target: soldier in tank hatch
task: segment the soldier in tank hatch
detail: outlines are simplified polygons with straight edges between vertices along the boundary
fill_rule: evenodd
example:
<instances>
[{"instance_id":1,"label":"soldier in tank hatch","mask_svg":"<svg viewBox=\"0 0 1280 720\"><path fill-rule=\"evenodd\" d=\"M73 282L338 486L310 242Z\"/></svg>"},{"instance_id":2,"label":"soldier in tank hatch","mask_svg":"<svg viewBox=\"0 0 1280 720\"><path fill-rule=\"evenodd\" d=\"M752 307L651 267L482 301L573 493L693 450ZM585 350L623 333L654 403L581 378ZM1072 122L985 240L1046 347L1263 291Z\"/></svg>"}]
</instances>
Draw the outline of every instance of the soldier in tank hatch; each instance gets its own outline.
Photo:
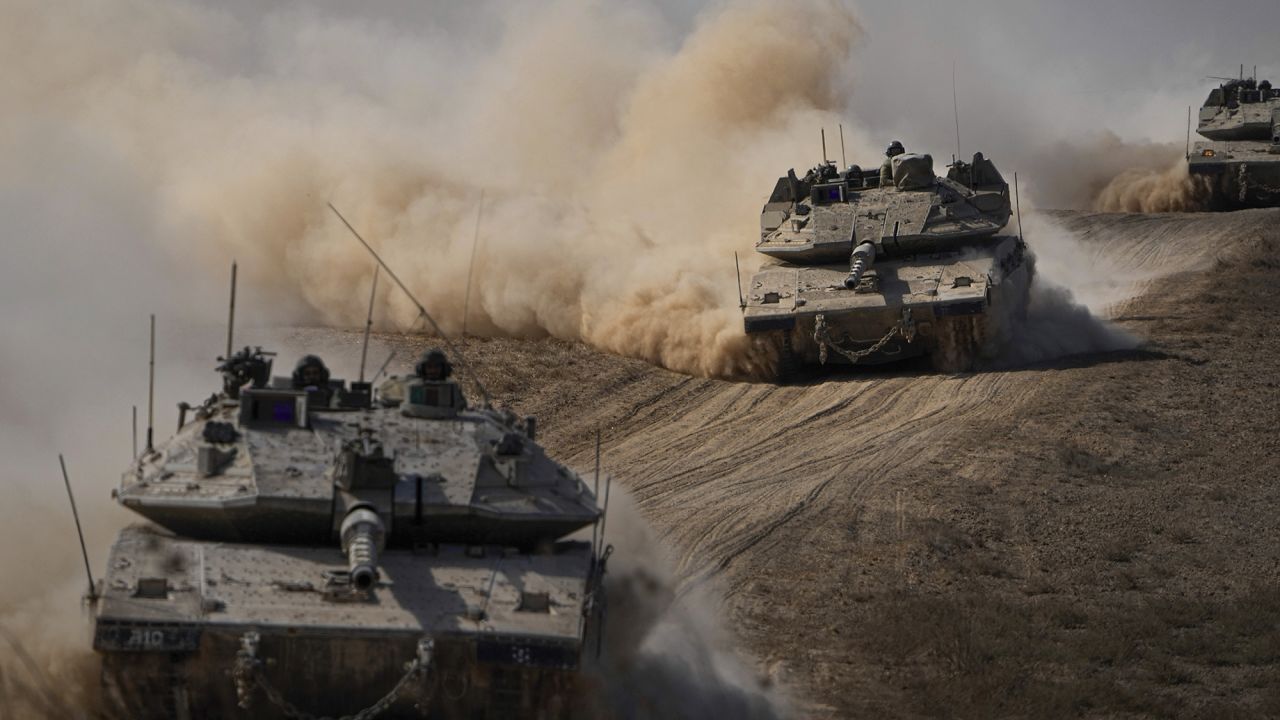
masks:
<instances>
[{"instance_id":1,"label":"soldier in tank hatch","mask_svg":"<svg viewBox=\"0 0 1280 720\"><path fill-rule=\"evenodd\" d=\"M449 362L444 352L437 348L433 348L425 352L415 367L415 372L420 379L436 382L446 381L452 375L452 366Z\"/></svg>"},{"instance_id":2,"label":"soldier in tank hatch","mask_svg":"<svg viewBox=\"0 0 1280 720\"><path fill-rule=\"evenodd\" d=\"M880 172L880 186L885 187L893 185L893 169L892 162L894 157L905 153L905 149L902 143L897 140L893 140L889 145L885 152L886 158L882 164Z\"/></svg>"},{"instance_id":3,"label":"soldier in tank hatch","mask_svg":"<svg viewBox=\"0 0 1280 720\"><path fill-rule=\"evenodd\" d=\"M291 384L294 389L301 390L306 390L317 395L321 405L327 405L332 397L332 391L329 385L330 373L326 365L317 355L309 354L299 359L291 376Z\"/></svg>"}]
</instances>

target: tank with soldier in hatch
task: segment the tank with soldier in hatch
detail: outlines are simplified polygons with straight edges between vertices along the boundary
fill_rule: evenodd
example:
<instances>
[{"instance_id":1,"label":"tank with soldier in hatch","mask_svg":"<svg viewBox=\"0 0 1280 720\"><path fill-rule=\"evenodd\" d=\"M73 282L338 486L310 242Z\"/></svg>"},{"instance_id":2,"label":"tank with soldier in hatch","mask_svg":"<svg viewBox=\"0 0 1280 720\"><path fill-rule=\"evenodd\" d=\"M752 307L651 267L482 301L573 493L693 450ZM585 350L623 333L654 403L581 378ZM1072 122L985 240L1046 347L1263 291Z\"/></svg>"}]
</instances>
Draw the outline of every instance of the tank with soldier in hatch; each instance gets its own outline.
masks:
<instances>
[{"instance_id":1,"label":"tank with soldier in hatch","mask_svg":"<svg viewBox=\"0 0 1280 720\"><path fill-rule=\"evenodd\" d=\"M992 162L978 152L970 162L954 161L945 177L936 177L930 155L909 153L895 140L881 168L867 171L854 164L842 171L827 160L799 178L793 170L778 180L762 212L757 251L781 262L766 265L751 279L744 303L745 331L778 353L777 376L784 380L806 365L871 365L928 355L940 371L963 372L998 353L1007 340L1013 319L1024 313L1033 270L1032 257L1020 237L1001 233L1011 216L1010 188Z\"/></svg>"},{"instance_id":2,"label":"tank with soldier in hatch","mask_svg":"<svg viewBox=\"0 0 1280 720\"><path fill-rule=\"evenodd\" d=\"M535 419L468 403L444 352L428 351L411 374L381 384L335 380L319 356L305 355L288 377L272 377L273 354L249 347L221 361L222 388L197 407L183 405L176 435L145 450L126 471L113 497L150 523L124 529L111 548L106 576L91 593L94 649L100 654L106 700L125 718L266 718L328 716L404 718L573 717L581 688L580 667L604 617L602 580L609 549L566 536L599 523L602 515L592 489L573 471L548 456L536 440Z\"/></svg>"},{"instance_id":3,"label":"tank with soldier in hatch","mask_svg":"<svg viewBox=\"0 0 1280 720\"><path fill-rule=\"evenodd\" d=\"M1280 206L1280 93L1269 81L1243 77L1243 68L1240 79L1230 79L1211 91L1199 112L1197 132L1207 140L1195 142L1188 155L1188 167L1192 176L1203 178L1211 191L1210 206L1214 209L1235 209Z\"/></svg>"}]
</instances>

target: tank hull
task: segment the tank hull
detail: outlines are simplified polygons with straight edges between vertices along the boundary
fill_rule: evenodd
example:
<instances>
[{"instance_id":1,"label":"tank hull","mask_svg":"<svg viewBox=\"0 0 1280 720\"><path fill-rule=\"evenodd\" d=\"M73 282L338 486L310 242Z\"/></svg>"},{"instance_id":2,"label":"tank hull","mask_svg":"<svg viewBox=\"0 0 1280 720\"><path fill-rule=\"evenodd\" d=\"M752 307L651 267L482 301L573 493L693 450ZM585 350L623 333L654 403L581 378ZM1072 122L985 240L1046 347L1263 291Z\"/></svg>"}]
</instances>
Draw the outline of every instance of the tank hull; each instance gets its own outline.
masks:
<instances>
[{"instance_id":1,"label":"tank hull","mask_svg":"<svg viewBox=\"0 0 1280 720\"><path fill-rule=\"evenodd\" d=\"M853 290L841 285L849 270L843 265L807 266L780 265L765 269L752 280L752 295L744 315L745 330L776 350L781 380L805 366L842 365L880 365L928 355L936 368L945 372L964 372L997 355L1008 341L1013 321L1024 313L1033 270L1031 258L1018 238L996 237L988 243L925 255L880 260Z\"/></svg>"},{"instance_id":2,"label":"tank hull","mask_svg":"<svg viewBox=\"0 0 1280 720\"><path fill-rule=\"evenodd\" d=\"M1192 177L1202 178L1210 190L1209 209L1216 210L1280 207L1280 149L1267 142L1214 142L1197 144L1187 164Z\"/></svg>"},{"instance_id":3,"label":"tank hull","mask_svg":"<svg viewBox=\"0 0 1280 720\"><path fill-rule=\"evenodd\" d=\"M341 554L329 548L213 544L170 537L145 528L129 528L116 541L94 615L94 648L102 658L102 676L107 703L123 718L286 718L283 701L308 714L339 716L357 713L392 695L381 718L571 718L580 686L580 657L595 624L585 611L593 566L590 546L568 542L537 556L484 547L438 547L419 551L387 550L382 557L380 582L370 594L359 597L340 585L326 586L326 578L340 577L345 567ZM245 656L246 639L253 638L253 653ZM421 672L410 672L418 659Z\"/></svg>"}]
</instances>

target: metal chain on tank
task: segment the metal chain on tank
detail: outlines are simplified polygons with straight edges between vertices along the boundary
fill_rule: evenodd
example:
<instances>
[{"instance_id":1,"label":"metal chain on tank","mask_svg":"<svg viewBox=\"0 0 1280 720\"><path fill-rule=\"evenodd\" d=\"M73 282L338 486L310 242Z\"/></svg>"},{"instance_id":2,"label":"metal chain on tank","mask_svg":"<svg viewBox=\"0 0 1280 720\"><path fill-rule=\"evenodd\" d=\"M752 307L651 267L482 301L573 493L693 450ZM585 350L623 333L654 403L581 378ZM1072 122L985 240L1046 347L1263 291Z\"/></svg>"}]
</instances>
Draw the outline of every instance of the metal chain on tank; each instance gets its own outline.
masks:
<instances>
[{"instance_id":1,"label":"metal chain on tank","mask_svg":"<svg viewBox=\"0 0 1280 720\"><path fill-rule=\"evenodd\" d=\"M911 309L904 309L902 319L896 324L882 337L866 349L854 351L843 348L832 338L824 314L818 314L815 319L814 341L819 345L819 359L821 364L826 364L828 348L835 351L854 364L866 357L881 350L885 344L897 334L902 334L905 340L909 343L913 340L915 333L915 327L911 317Z\"/></svg>"},{"instance_id":2,"label":"metal chain on tank","mask_svg":"<svg viewBox=\"0 0 1280 720\"><path fill-rule=\"evenodd\" d=\"M429 638L418 642L417 657L406 665L405 673L387 694L368 707L354 714L337 717L316 715L304 711L284 698L283 693L268 682L263 671L264 663L256 655L259 638L258 633L250 632L243 637L231 675L235 680L239 707L247 710L251 708L253 686L261 688L270 703L276 706L285 716L294 720L371 720L383 714L399 699L400 695L412 680L429 671L432 659L433 643Z\"/></svg>"}]
</instances>

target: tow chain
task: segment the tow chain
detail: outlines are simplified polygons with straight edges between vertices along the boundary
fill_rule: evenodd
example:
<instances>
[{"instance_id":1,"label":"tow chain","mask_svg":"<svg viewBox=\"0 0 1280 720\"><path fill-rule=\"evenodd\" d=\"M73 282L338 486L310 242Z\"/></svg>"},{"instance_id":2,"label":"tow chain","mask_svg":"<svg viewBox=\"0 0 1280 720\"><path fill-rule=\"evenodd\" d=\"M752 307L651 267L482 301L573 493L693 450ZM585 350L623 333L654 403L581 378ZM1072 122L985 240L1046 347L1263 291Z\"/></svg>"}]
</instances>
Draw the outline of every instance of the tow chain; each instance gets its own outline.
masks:
<instances>
[{"instance_id":1,"label":"tow chain","mask_svg":"<svg viewBox=\"0 0 1280 720\"><path fill-rule=\"evenodd\" d=\"M886 334L870 346L862 350L848 350L840 346L831 336L824 314L818 314L815 319L814 341L819 345L819 363L825 365L828 355L828 348L835 351L853 364L857 363L864 358L881 350L887 342L895 336L901 334L907 343L913 342L916 332L910 309L904 307L902 316L898 323L892 326Z\"/></svg>"},{"instance_id":2,"label":"tow chain","mask_svg":"<svg viewBox=\"0 0 1280 720\"><path fill-rule=\"evenodd\" d=\"M1259 180L1250 181L1248 177L1248 163L1242 163L1238 170L1238 178L1237 182L1239 186L1238 198L1240 203L1246 203L1250 188L1261 198L1267 198L1280 196L1280 187L1272 186Z\"/></svg>"},{"instance_id":3,"label":"tow chain","mask_svg":"<svg viewBox=\"0 0 1280 720\"><path fill-rule=\"evenodd\" d=\"M433 653L433 641L429 639L420 640L417 649L417 657L405 665L405 673L387 694L368 707L354 714L338 717L324 716L307 713L285 699L282 692L269 683L263 671L265 663L256 656L260 635L255 632L248 632L241 638L241 648L237 653L235 664L230 673L235 683L239 708L249 710L252 706L252 696L254 687L261 688L268 700L287 717L293 720L372 720L385 712L398 700L400 695L410 682L429 671Z\"/></svg>"}]
</instances>

